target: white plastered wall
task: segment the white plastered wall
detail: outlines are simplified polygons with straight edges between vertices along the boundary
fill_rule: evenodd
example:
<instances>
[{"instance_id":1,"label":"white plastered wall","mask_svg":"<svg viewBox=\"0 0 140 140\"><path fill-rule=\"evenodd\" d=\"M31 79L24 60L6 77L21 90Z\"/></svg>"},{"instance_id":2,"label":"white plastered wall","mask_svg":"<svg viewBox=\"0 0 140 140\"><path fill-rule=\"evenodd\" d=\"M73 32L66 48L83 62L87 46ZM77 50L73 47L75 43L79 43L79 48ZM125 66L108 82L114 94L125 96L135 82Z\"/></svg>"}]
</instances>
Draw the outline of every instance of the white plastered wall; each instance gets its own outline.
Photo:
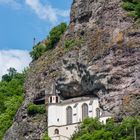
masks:
<instances>
[{"instance_id":1,"label":"white plastered wall","mask_svg":"<svg viewBox=\"0 0 140 140\"><path fill-rule=\"evenodd\" d=\"M48 105L48 133L51 138L57 138L54 133L55 129L58 129L59 131L59 137L63 136L68 137L70 138L71 136L77 128L76 128L80 121L81 123L82 119L82 106L85 102L88 106L88 116L91 117L95 118L96 116L96 109L99 108L98 98L92 98L88 100L82 100L78 102L74 102L66 104L52 104ZM73 119L72 117L73 123L72 125L67 125L66 118L66 108L71 105L73 113ZM91 105L90 102L92 101L93 101Z\"/></svg>"}]
</instances>

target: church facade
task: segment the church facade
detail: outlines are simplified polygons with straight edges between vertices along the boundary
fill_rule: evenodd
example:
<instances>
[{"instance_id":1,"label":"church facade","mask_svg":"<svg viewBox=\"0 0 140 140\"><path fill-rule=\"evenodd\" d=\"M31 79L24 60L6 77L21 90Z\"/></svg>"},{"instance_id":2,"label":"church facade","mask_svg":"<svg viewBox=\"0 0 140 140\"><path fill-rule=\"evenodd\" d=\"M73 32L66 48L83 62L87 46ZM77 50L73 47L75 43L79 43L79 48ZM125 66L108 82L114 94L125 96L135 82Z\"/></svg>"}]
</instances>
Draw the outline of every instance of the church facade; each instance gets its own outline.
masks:
<instances>
[{"instance_id":1,"label":"church facade","mask_svg":"<svg viewBox=\"0 0 140 140\"><path fill-rule=\"evenodd\" d=\"M54 94L55 95L49 95L47 99L48 101L48 133L49 137L53 140L70 140L71 137L75 131L77 131L80 124L85 118L90 117L94 118L97 117L99 118L101 122L105 123L108 118L110 118L110 116L103 115L99 107L99 101L97 97L85 96L87 97L80 97L64 100L60 100L60 98L59 96Z\"/></svg>"}]
</instances>

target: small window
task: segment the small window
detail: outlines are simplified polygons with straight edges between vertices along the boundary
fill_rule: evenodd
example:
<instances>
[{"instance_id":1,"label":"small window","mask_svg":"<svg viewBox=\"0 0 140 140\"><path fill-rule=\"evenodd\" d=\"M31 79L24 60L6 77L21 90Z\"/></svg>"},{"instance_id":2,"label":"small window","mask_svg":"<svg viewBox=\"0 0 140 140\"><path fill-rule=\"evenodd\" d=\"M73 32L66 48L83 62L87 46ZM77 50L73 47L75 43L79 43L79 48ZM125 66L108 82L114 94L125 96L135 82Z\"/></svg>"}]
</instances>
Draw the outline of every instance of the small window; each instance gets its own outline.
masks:
<instances>
[{"instance_id":1,"label":"small window","mask_svg":"<svg viewBox=\"0 0 140 140\"><path fill-rule=\"evenodd\" d=\"M96 117L99 118L100 118L100 109L98 107L96 110Z\"/></svg>"},{"instance_id":2,"label":"small window","mask_svg":"<svg viewBox=\"0 0 140 140\"><path fill-rule=\"evenodd\" d=\"M52 97L50 97L50 103L52 103Z\"/></svg>"},{"instance_id":3,"label":"small window","mask_svg":"<svg viewBox=\"0 0 140 140\"><path fill-rule=\"evenodd\" d=\"M59 134L59 130L57 129L56 128L54 133L57 135Z\"/></svg>"},{"instance_id":4,"label":"small window","mask_svg":"<svg viewBox=\"0 0 140 140\"><path fill-rule=\"evenodd\" d=\"M56 97L56 103L58 103L58 97Z\"/></svg>"}]
</instances>

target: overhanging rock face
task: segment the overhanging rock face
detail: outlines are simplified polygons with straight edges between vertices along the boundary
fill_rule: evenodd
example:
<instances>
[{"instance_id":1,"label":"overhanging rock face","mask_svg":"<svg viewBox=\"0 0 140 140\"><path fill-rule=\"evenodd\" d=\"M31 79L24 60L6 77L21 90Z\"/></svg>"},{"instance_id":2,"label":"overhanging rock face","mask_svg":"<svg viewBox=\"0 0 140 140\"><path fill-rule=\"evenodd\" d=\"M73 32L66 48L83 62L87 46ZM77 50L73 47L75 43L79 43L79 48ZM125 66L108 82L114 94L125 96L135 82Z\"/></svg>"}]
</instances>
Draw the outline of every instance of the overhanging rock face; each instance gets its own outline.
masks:
<instances>
[{"instance_id":1,"label":"overhanging rock face","mask_svg":"<svg viewBox=\"0 0 140 140\"><path fill-rule=\"evenodd\" d=\"M100 105L104 111L107 111L112 113L113 114L117 115L121 114L123 101L125 96L132 94L139 96L140 79L138 75L140 74L138 70L140 69L140 60L137 55L140 55L140 50L139 48L131 49L130 50L125 47L122 49L120 49L113 47L112 48L107 51L109 52L104 53L103 57L101 58L95 59L97 60L91 59L94 61L88 62L91 64L85 65L81 64L83 63L72 62L66 61L68 62L63 65L62 71L62 75L57 81L57 90L60 91L60 94L64 99L87 95L92 95L97 96L100 100Z\"/></svg>"},{"instance_id":2,"label":"overhanging rock face","mask_svg":"<svg viewBox=\"0 0 140 140\"><path fill-rule=\"evenodd\" d=\"M60 53L56 57L56 50L53 50L51 56L45 55L30 65L31 70L28 75L25 85L26 94L24 103L19 110L15 118L13 126L8 130L5 136L5 140L13 139L28 140L34 140L34 138L40 139L41 135L46 130L47 124L45 115L39 116L39 115L32 119L27 113L27 107L30 102L33 102L42 91L46 94L50 93L52 89L51 87L55 79L56 82L56 88L63 99L65 99L87 95L93 95L99 98L100 106L104 112L115 115L139 115L140 91L140 35L140 25L131 18L127 16L129 14L121 8L121 4L122 0L74 0L72 4L70 19L70 24L68 29L64 36L63 41L72 39L77 40L82 40L81 44L76 46L66 53L62 53L59 49ZM44 99L44 95L39 98Z\"/></svg>"}]
</instances>

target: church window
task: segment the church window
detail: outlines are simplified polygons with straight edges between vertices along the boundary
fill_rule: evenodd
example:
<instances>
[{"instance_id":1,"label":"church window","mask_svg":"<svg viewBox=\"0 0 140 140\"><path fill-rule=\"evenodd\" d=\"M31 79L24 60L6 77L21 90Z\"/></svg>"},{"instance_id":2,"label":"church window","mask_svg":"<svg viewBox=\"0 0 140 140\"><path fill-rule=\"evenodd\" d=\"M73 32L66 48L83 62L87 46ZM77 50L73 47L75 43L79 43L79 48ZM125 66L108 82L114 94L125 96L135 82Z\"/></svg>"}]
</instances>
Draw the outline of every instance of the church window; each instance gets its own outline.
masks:
<instances>
[{"instance_id":1,"label":"church window","mask_svg":"<svg viewBox=\"0 0 140 140\"><path fill-rule=\"evenodd\" d=\"M96 110L96 117L99 118L100 116L100 109L98 107Z\"/></svg>"},{"instance_id":2,"label":"church window","mask_svg":"<svg viewBox=\"0 0 140 140\"><path fill-rule=\"evenodd\" d=\"M88 117L88 106L85 102L82 106L82 120L83 120Z\"/></svg>"},{"instance_id":3,"label":"church window","mask_svg":"<svg viewBox=\"0 0 140 140\"><path fill-rule=\"evenodd\" d=\"M66 115L67 118L67 124L72 124L72 109L69 105L69 107L67 107L66 112L67 117Z\"/></svg>"},{"instance_id":4,"label":"church window","mask_svg":"<svg viewBox=\"0 0 140 140\"><path fill-rule=\"evenodd\" d=\"M52 103L52 97L50 97L50 103Z\"/></svg>"},{"instance_id":5,"label":"church window","mask_svg":"<svg viewBox=\"0 0 140 140\"><path fill-rule=\"evenodd\" d=\"M56 128L54 133L58 135L59 134L59 130L57 129Z\"/></svg>"},{"instance_id":6,"label":"church window","mask_svg":"<svg viewBox=\"0 0 140 140\"><path fill-rule=\"evenodd\" d=\"M56 103L58 103L58 97L56 97Z\"/></svg>"}]
</instances>

